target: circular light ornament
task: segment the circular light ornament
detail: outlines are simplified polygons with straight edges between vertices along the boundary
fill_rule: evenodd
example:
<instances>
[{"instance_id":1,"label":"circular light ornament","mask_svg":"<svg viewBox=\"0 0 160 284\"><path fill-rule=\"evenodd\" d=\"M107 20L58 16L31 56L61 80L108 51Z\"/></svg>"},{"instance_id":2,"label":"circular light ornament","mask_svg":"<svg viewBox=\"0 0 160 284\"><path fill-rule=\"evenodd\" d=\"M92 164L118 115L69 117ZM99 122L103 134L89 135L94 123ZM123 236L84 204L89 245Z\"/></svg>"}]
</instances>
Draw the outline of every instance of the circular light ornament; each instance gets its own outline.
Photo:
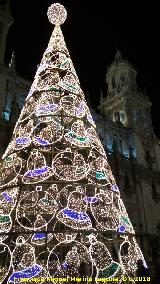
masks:
<instances>
[{"instance_id":1,"label":"circular light ornament","mask_svg":"<svg viewBox=\"0 0 160 284\"><path fill-rule=\"evenodd\" d=\"M60 25L64 23L67 17L67 12L64 6L59 3L54 3L56 4L52 4L48 9L47 15L50 22L55 25Z\"/></svg>"},{"instance_id":2,"label":"circular light ornament","mask_svg":"<svg viewBox=\"0 0 160 284\"><path fill-rule=\"evenodd\" d=\"M2 283L6 278L10 270L11 264L11 252L9 246L6 246L8 245L2 243L2 240L0 236L0 248L1 262L0 279L0 283Z\"/></svg>"}]
</instances>

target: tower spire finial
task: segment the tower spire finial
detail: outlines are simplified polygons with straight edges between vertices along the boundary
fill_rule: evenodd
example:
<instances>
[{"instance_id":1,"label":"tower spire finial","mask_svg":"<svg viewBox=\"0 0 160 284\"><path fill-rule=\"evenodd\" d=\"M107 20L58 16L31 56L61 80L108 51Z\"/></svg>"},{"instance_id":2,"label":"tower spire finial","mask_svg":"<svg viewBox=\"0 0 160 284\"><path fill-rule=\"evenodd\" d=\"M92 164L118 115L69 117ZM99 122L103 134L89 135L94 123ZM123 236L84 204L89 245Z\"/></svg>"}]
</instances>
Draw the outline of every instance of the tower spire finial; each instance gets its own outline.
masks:
<instances>
[{"instance_id":1,"label":"tower spire finial","mask_svg":"<svg viewBox=\"0 0 160 284\"><path fill-rule=\"evenodd\" d=\"M100 96L100 104L104 103L103 102L104 97L103 96L103 91L101 89Z\"/></svg>"},{"instance_id":2,"label":"tower spire finial","mask_svg":"<svg viewBox=\"0 0 160 284\"><path fill-rule=\"evenodd\" d=\"M13 71L15 71L15 51L12 52L11 60L9 64L9 68Z\"/></svg>"},{"instance_id":3,"label":"tower spire finial","mask_svg":"<svg viewBox=\"0 0 160 284\"><path fill-rule=\"evenodd\" d=\"M120 51L119 50L118 48L115 56L115 61L119 62L122 58L122 55Z\"/></svg>"},{"instance_id":4,"label":"tower spire finial","mask_svg":"<svg viewBox=\"0 0 160 284\"><path fill-rule=\"evenodd\" d=\"M48 9L48 13L47 11L48 18L51 23L55 25L60 25L64 23L67 17L67 12L64 6L59 3L54 3L56 4L52 4Z\"/></svg>"}]
</instances>

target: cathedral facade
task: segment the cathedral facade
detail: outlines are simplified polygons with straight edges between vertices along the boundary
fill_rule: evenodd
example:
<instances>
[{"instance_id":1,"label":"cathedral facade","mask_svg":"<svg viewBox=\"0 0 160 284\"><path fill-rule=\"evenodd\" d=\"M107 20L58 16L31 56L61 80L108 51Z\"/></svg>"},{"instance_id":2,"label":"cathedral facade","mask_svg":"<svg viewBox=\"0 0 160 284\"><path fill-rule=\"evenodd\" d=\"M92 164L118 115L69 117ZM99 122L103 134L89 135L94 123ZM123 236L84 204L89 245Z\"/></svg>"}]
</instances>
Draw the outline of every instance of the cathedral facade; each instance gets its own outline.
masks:
<instances>
[{"instance_id":1,"label":"cathedral facade","mask_svg":"<svg viewBox=\"0 0 160 284\"><path fill-rule=\"evenodd\" d=\"M142 249L145 253L147 258L156 258L160 253L160 219L159 215L160 209L160 152L159 141L154 133L151 117L151 103L146 93L139 92L136 81L136 70L127 60L123 59L119 51L117 51L115 59L108 69L106 76L106 82L108 86L107 95L104 99L102 94L99 107L99 115L93 113L99 135L106 151L111 168L121 191L122 196L129 215L135 227Z\"/></svg>"},{"instance_id":2,"label":"cathedral facade","mask_svg":"<svg viewBox=\"0 0 160 284\"><path fill-rule=\"evenodd\" d=\"M5 65L4 61L6 46L7 35L10 27L13 23L13 19L11 15L9 1L6 1L4 5L0 5L0 115L0 145L1 143L0 152L0 156L3 154L8 144L13 131L13 128L19 116L20 110L21 109L30 86L29 82L23 78L17 75L15 68L15 55L13 51L11 59L9 66Z\"/></svg>"},{"instance_id":3,"label":"cathedral facade","mask_svg":"<svg viewBox=\"0 0 160 284\"><path fill-rule=\"evenodd\" d=\"M100 103L98 107L98 112L91 111L97 126L97 131L107 154L108 160L120 189L122 197L135 230L145 256L149 260L155 260L160 254L160 157L160 152L159 141L155 135L153 130L151 116L151 104L147 95L138 91L136 80L136 70L128 61L123 59L119 51L118 51L113 62L109 67L106 74L107 92L107 97L101 96ZM13 52L9 66L5 66L4 59L7 34L13 21L10 11L9 2L6 0L6 4L0 7L0 115L0 156L3 154L9 142L16 122L31 84L23 78L17 75L15 67L15 56Z\"/></svg>"}]
</instances>

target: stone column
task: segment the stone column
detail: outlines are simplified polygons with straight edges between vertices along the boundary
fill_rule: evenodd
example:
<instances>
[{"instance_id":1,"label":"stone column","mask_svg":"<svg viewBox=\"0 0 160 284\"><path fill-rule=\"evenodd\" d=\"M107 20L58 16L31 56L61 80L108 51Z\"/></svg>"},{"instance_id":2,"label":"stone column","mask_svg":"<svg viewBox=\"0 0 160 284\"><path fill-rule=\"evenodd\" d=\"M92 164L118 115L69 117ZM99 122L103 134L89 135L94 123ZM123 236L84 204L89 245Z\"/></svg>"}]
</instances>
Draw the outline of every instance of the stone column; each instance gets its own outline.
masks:
<instances>
[{"instance_id":1,"label":"stone column","mask_svg":"<svg viewBox=\"0 0 160 284\"><path fill-rule=\"evenodd\" d=\"M6 39L7 37L8 29L7 27L2 25L1 27L0 34L0 64L4 64L5 49L6 47Z\"/></svg>"},{"instance_id":2,"label":"stone column","mask_svg":"<svg viewBox=\"0 0 160 284\"><path fill-rule=\"evenodd\" d=\"M10 5L10 1L8 0L6 0L5 4L4 5L0 5L0 64L4 64L4 59L6 46L6 42L7 36L9 29L13 22L13 17L11 15Z\"/></svg>"}]
</instances>

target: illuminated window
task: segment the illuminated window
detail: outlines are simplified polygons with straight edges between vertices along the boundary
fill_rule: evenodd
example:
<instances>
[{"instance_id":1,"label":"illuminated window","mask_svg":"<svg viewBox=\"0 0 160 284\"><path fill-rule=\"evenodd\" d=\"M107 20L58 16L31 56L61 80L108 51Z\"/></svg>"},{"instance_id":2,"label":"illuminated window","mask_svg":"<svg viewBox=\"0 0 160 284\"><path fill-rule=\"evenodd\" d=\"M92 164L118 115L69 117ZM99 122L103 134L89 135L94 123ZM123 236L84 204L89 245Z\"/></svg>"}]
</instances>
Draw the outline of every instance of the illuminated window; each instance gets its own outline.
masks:
<instances>
[{"instance_id":1,"label":"illuminated window","mask_svg":"<svg viewBox=\"0 0 160 284\"><path fill-rule=\"evenodd\" d=\"M10 114L9 111L4 111L2 114L2 116L3 120L8 121L9 121Z\"/></svg>"}]
</instances>

